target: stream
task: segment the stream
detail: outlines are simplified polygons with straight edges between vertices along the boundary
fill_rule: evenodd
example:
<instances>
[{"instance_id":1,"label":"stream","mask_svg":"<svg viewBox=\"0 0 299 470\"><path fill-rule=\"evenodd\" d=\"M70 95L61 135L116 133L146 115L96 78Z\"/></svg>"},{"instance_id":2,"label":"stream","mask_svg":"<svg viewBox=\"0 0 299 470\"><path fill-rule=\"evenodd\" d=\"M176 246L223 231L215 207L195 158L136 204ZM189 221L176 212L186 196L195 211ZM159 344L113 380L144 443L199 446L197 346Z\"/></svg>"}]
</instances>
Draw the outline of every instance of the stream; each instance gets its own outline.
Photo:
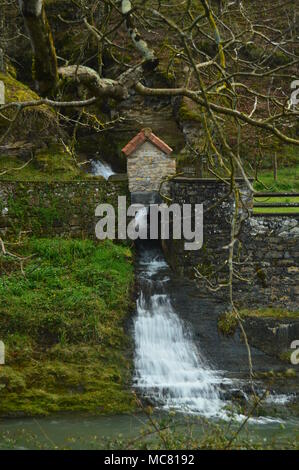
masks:
<instances>
[{"instance_id":1,"label":"stream","mask_svg":"<svg viewBox=\"0 0 299 470\"><path fill-rule=\"evenodd\" d=\"M228 407L231 403L231 394L248 386L248 380L243 380L236 374L215 366L217 355L211 359L207 353L209 349L203 341L201 349L200 333L195 341L194 333L183 314L195 301L183 287L181 293L159 245L151 242L141 241L137 245L137 258L136 273L139 289L135 315L131 327L135 343L135 371L133 379L133 386L140 396L155 406L154 416L160 418L170 411L175 411L178 420L203 418L212 423L225 423L236 429L245 418L243 414L236 411L233 424L229 424L231 417ZM121 435L127 439L136 437L145 426L149 418L141 412L133 416L93 416L81 413L69 413L40 418L20 418L0 420L0 449L21 449L58 448L80 449L107 448L107 439L117 439ZM278 446L285 444L288 439L293 440L298 432L299 417L282 413L283 418L267 414L260 417L252 417L242 432L250 441L261 440L269 443L274 437ZM267 397L268 403L276 404L283 411L289 398L286 394ZM197 300L197 305L202 305L202 311L198 311L197 315L202 315L203 320L199 323L209 336L208 324L204 317L209 312L205 303ZM195 429L195 435L204 432L200 422Z\"/></svg>"},{"instance_id":2,"label":"stream","mask_svg":"<svg viewBox=\"0 0 299 470\"><path fill-rule=\"evenodd\" d=\"M161 251L157 248L150 245L143 246L140 252L138 276L139 274L140 293L137 302L137 313L134 324L135 352L135 386L142 394L161 405L163 409L173 409L186 412L196 413L206 417L219 416L224 405L220 398L217 388L219 378L216 372L210 368L202 352L198 350L192 340L191 334L180 319L172 306L170 293L167 287L171 273Z\"/></svg>"},{"instance_id":3,"label":"stream","mask_svg":"<svg viewBox=\"0 0 299 470\"><path fill-rule=\"evenodd\" d=\"M142 414L134 416L123 415L103 416L92 416L80 413L69 413L40 418L32 418L0 420L0 449L56 449L109 449L107 443L120 439L136 439L142 430L146 429L147 417ZM283 428L279 422L270 422L266 425L255 423L250 424L241 432L240 437L253 442L271 443L274 439L277 448L287 444L289 440L294 440L296 435L298 440L298 419L288 419ZM200 435L203 431L202 425L199 423L194 429L194 435ZM163 418L163 414L155 412L154 418ZM230 429L235 430L237 425L233 425ZM184 429L185 423L177 429Z\"/></svg>"},{"instance_id":4,"label":"stream","mask_svg":"<svg viewBox=\"0 0 299 470\"><path fill-rule=\"evenodd\" d=\"M137 266L137 277L139 285L139 294L133 328L135 343L135 367L134 386L140 394L161 410L172 410L189 415L196 415L212 419L231 420L232 408L235 421L241 421L246 417L233 406L234 398L240 399L244 406L252 392L248 377L248 361L246 348L243 342L238 338L222 340L217 331L217 309L213 304L191 296L196 286L189 284L181 285L181 279L177 279L165 260L163 252L159 245L152 242L140 241L137 246L138 257ZM263 400L264 411L263 416L250 418L250 423L267 424L273 422L284 422L281 418L288 405L296 401L296 391L279 386L273 388ZM275 365L275 361L254 348L250 348L255 370L265 370ZM268 387L262 380L255 380L255 391L261 398ZM278 412L273 417L273 406Z\"/></svg>"}]
</instances>

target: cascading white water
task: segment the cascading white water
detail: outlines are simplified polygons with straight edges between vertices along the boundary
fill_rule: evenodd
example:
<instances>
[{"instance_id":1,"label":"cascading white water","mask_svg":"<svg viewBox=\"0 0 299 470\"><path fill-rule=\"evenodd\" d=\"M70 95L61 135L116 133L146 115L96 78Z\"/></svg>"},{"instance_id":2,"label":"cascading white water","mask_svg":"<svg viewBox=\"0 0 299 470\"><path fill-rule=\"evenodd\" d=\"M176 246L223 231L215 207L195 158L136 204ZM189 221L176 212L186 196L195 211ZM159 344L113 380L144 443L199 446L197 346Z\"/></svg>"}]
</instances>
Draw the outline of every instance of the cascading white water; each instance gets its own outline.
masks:
<instances>
[{"instance_id":1,"label":"cascading white water","mask_svg":"<svg viewBox=\"0 0 299 470\"><path fill-rule=\"evenodd\" d=\"M92 169L91 167L92 173L93 175L98 176L102 176L107 180L111 175L115 174L112 169L110 165L106 162L99 160L93 160L91 163Z\"/></svg>"},{"instance_id":2,"label":"cascading white water","mask_svg":"<svg viewBox=\"0 0 299 470\"><path fill-rule=\"evenodd\" d=\"M196 414L207 417L214 417L231 420L232 416L231 411L224 410L226 403L220 397L220 385L225 385L234 390L241 385L241 381L224 377L222 372L213 370L195 344L190 333L175 311L171 301L171 274L170 269L164 259L162 251L144 241L139 250L139 260L138 264L140 292L137 302L137 312L134 323L135 351L135 385L142 393L164 409L174 409L182 412ZM248 422L262 424L279 421L279 419L270 417L250 418L235 412L234 419L240 422L246 418ZM135 215L135 222L139 229L146 227L147 221L147 211L144 207Z\"/></svg>"},{"instance_id":3,"label":"cascading white water","mask_svg":"<svg viewBox=\"0 0 299 470\"><path fill-rule=\"evenodd\" d=\"M140 270L140 293L137 303L137 312L134 327L136 349L135 360L135 384L143 393L164 408L168 409L172 408L178 410L191 413L196 413L206 416L217 416L224 404L219 397L216 386L219 381L217 374L209 368L204 358L197 349L184 325L172 307L170 296L166 292L168 277L168 266L161 255L154 250L146 248L141 252L143 259L139 262ZM137 214L136 223L146 217L146 210Z\"/></svg>"},{"instance_id":4,"label":"cascading white water","mask_svg":"<svg viewBox=\"0 0 299 470\"><path fill-rule=\"evenodd\" d=\"M144 208L139 209L135 216L135 227L138 232L141 233L147 230L147 220L148 208L146 207L142 207Z\"/></svg>"}]
</instances>

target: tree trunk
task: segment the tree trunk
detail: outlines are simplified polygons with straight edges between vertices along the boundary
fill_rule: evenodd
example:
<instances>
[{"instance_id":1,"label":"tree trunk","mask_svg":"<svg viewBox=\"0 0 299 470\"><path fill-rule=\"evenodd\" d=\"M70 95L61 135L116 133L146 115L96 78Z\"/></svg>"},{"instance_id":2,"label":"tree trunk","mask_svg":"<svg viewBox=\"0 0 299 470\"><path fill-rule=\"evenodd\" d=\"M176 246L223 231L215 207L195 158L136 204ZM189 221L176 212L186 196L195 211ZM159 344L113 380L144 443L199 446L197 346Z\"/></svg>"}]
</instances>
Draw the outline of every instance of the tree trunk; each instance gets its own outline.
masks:
<instances>
[{"instance_id":1,"label":"tree trunk","mask_svg":"<svg viewBox=\"0 0 299 470\"><path fill-rule=\"evenodd\" d=\"M30 38L34 56L33 67L33 74L38 86L38 90L41 95L50 95L54 93L58 82L58 74L56 53L51 31L48 22L45 11L43 0L20 0L20 7Z\"/></svg>"}]
</instances>

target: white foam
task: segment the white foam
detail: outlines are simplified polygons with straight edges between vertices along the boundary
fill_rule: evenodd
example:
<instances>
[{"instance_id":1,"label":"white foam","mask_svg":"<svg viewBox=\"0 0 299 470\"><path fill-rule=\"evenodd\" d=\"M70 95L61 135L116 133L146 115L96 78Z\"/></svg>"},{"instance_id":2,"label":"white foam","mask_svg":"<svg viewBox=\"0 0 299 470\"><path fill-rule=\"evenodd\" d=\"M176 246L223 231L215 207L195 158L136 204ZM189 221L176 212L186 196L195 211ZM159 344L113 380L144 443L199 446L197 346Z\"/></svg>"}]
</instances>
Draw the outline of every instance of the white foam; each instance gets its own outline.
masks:
<instances>
[{"instance_id":1,"label":"white foam","mask_svg":"<svg viewBox=\"0 0 299 470\"><path fill-rule=\"evenodd\" d=\"M142 390L144 394L154 399L164 409L174 409L190 413L200 414L207 417L214 416L220 416L224 403L220 398L217 389L220 379L217 375L207 364L205 359L197 349L190 336L172 306L169 295L165 293L156 293L152 295L147 295L141 290L137 303L137 316L135 322L135 342L136 346L135 365L135 385ZM168 265L163 260L153 259L147 265L147 269L143 272L148 276L144 287L152 288L151 276Z\"/></svg>"},{"instance_id":2,"label":"white foam","mask_svg":"<svg viewBox=\"0 0 299 470\"><path fill-rule=\"evenodd\" d=\"M110 165L106 162L99 160L94 160L91 162L92 170L92 174L96 176L102 176L107 180L111 175L115 174Z\"/></svg>"}]
</instances>

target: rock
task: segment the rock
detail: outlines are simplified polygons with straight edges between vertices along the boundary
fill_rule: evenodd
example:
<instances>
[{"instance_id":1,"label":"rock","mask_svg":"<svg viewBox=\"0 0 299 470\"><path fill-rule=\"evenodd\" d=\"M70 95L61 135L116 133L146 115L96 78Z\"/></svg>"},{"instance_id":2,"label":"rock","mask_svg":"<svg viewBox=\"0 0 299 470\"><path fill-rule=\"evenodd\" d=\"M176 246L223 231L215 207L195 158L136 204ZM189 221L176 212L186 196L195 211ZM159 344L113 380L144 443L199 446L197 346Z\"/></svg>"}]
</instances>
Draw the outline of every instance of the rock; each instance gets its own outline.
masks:
<instances>
[{"instance_id":1,"label":"rock","mask_svg":"<svg viewBox=\"0 0 299 470\"><path fill-rule=\"evenodd\" d=\"M290 234L292 237L299 238L299 227L294 227L294 228L290 230Z\"/></svg>"}]
</instances>

